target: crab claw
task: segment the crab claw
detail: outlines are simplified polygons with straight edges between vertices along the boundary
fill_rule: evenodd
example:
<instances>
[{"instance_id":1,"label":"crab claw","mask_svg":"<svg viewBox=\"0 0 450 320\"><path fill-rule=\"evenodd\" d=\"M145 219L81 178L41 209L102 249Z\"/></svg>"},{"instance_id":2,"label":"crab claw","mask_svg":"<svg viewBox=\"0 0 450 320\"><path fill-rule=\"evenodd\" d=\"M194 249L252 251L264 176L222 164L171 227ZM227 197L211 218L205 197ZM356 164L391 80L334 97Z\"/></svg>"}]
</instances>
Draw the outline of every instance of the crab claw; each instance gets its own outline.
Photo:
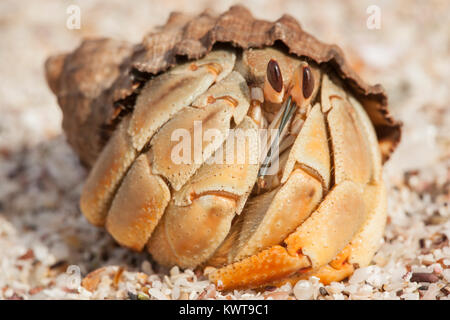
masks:
<instances>
[{"instance_id":1,"label":"crab claw","mask_svg":"<svg viewBox=\"0 0 450 320\"><path fill-rule=\"evenodd\" d=\"M362 195L362 188L359 184L349 181L345 181L332 189L314 213L292 233L288 236L284 242L285 247L279 245L275 245L254 255L219 269L209 275L210 279L220 288L226 290L240 288L257 287L276 282L286 277L316 269L329 263L345 248L364 223L366 216L366 210Z\"/></svg>"},{"instance_id":2,"label":"crab claw","mask_svg":"<svg viewBox=\"0 0 450 320\"><path fill-rule=\"evenodd\" d=\"M298 272L292 276L283 280L272 284L277 287L278 287L288 282L294 285L300 280L304 279L308 279L313 276L319 278L320 282L326 285L330 284L331 282L340 281L350 276L354 272L355 268L354 264L350 263L349 260L351 253L351 245L347 245L330 263L319 268L318 270L304 269L305 272Z\"/></svg>"},{"instance_id":3,"label":"crab claw","mask_svg":"<svg viewBox=\"0 0 450 320\"><path fill-rule=\"evenodd\" d=\"M249 287L257 287L279 280L292 274L302 269L310 267L310 261L306 256L302 255L291 256L283 246L276 245L255 255L238 262L217 270L210 275L210 280L217 284L218 290L225 290Z\"/></svg>"}]
</instances>

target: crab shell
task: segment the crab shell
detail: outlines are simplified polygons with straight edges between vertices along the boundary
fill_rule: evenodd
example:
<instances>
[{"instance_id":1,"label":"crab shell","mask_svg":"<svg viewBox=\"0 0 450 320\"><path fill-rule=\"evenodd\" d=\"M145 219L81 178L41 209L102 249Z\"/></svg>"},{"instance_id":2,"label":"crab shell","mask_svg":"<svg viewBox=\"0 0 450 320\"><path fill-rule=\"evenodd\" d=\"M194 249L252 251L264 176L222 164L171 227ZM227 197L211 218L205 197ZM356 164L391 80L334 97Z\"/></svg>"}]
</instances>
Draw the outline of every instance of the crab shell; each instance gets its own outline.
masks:
<instances>
[{"instance_id":1,"label":"crab shell","mask_svg":"<svg viewBox=\"0 0 450 320\"><path fill-rule=\"evenodd\" d=\"M181 14L172 14L165 26L145 37L143 42L137 45L105 39L88 40L72 53L52 57L46 62L47 79L64 113L63 125L70 143L88 167L92 166L81 196L81 211L92 224L105 227L119 244L138 251L146 248L159 263L184 267L211 266L209 277L222 289L247 288L292 281L314 275L326 283L347 278L357 267L369 264L382 236L386 218L386 195L382 179L382 162L388 159L400 139L400 125L387 112L387 99L381 86L367 86L352 70L345 61L338 47L325 45L303 31L293 18L286 15L274 23L254 19L245 7L236 6L218 17L207 11L195 18ZM273 57L280 63L285 88L295 79L294 71L301 64L308 63L314 73L315 87L299 132L292 136L292 142L280 157L281 168L268 190L254 193L260 165L249 160L261 143L246 143L242 154L245 162L211 163L205 160L220 155L231 142L229 128L256 130L260 124L252 115L252 88L263 88L266 64ZM200 160L174 164L171 154L178 143L171 138L175 130L182 128L193 133L196 121L201 121L204 130L210 128L222 133L218 139L203 143ZM273 104L264 103L267 116L277 111Z\"/></svg>"}]
</instances>

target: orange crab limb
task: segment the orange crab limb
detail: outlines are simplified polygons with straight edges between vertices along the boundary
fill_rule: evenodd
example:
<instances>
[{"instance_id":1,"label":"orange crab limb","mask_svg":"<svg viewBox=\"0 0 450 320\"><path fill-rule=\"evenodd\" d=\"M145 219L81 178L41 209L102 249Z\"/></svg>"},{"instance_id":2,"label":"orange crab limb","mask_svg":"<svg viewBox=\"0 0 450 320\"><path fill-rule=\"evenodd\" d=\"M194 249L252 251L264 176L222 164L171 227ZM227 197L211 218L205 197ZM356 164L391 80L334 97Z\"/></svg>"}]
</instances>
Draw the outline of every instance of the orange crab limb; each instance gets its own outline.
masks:
<instances>
[{"instance_id":1,"label":"orange crab limb","mask_svg":"<svg viewBox=\"0 0 450 320\"><path fill-rule=\"evenodd\" d=\"M323 284L329 284L334 281L339 281L346 278L352 274L353 274L355 268L354 268L353 264L349 263L349 259L351 252L351 244L348 244L329 264L322 267L308 275L303 275L305 278L311 276L318 277Z\"/></svg>"},{"instance_id":2,"label":"orange crab limb","mask_svg":"<svg viewBox=\"0 0 450 320\"><path fill-rule=\"evenodd\" d=\"M364 194L368 217L359 231L353 238L350 244L347 245L330 263L312 271L302 274L296 274L290 277L286 280L294 285L299 280L304 279L308 279L313 276L318 277L323 284L328 284L335 281L340 281L352 275L356 267L364 267L369 264L374 253L379 245L379 241L383 233L386 217L386 196L384 186L381 184L373 186L366 186ZM283 284L287 281L280 281L273 285L278 286ZM377 235L370 237L369 235Z\"/></svg>"},{"instance_id":3,"label":"orange crab limb","mask_svg":"<svg viewBox=\"0 0 450 320\"><path fill-rule=\"evenodd\" d=\"M312 276L319 278L320 282L325 285L327 285L333 282L337 282L342 280L348 277L353 274L354 270L353 264L345 263L338 269L333 268L329 265L325 265L315 272L307 275L303 275L301 279L306 279Z\"/></svg>"},{"instance_id":4,"label":"orange crab limb","mask_svg":"<svg viewBox=\"0 0 450 320\"><path fill-rule=\"evenodd\" d=\"M355 267L349 260L352 250L352 246L353 245L349 244L329 263L315 270L308 270L308 272L301 273L297 273L284 281L280 281L274 284L276 286L280 286L287 282L291 283L293 286L298 281L304 279L308 279L313 276L319 278L320 282L326 285L330 284L331 282L335 282L340 281L348 277L354 273Z\"/></svg>"},{"instance_id":5,"label":"orange crab limb","mask_svg":"<svg viewBox=\"0 0 450 320\"><path fill-rule=\"evenodd\" d=\"M274 282L283 278L291 275L299 270L310 267L310 261L306 256L300 255L291 256L283 246L276 245L257 254L220 269L210 275L210 280L217 284L218 290L225 290L241 288L255 287L259 287L270 282Z\"/></svg>"},{"instance_id":6,"label":"orange crab limb","mask_svg":"<svg viewBox=\"0 0 450 320\"><path fill-rule=\"evenodd\" d=\"M158 223L165 210L170 200L170 191L163 179L159 176L152 173L147 156L143 154L139 156L128 171L112 202L106 221L106 228L116 241L122 245L137 251L141 251Z\"/></svg>"},{"instance_id":7,"label":"orange crab limb","mask_svg":"<svg viewBox=\"0 0 450 320\"><path fill-rule=\"evenodd\" d=\"M333 188L315 212L304 222L285 240L286 248L276 245L257 254L220 269L210 275L210 279L217 284L219 288L227 290L243 287L257 287L262 285L279 281L283 278L291 276L303 269L312 267L316 269L329 263L346 247L365 221L365 206L359 185L350 181L346 181ZM342 263L346 258L342 256L334 262L336 266Z\"/></svg>"},{"instance_id":8,"label":"orange crab limb","mask_svg":"<svg viewBox=\"0 0 450 320\"><path fill-rule=\"evenodd\" d=\"M306 280L313 276L319 278L319 280L322 284L327 285L333 282L337 282L349 277L354 271L354 266L349 263L345 263L338 269L333 268L329 264L321 267L317 270L313 271L309 270L305 273L297 273L293 276L281 281L275 283L272 285L278 287L287 283L289 283L294 286L299 280Z\"/></svg>"},{"instance_id":9,"label":"orange crab limb","mask_svg":"<svg viewBox=\"0 0 450 320\"><path fill-rule=\"evenodd\" d=\"M348 277L354 272L354 268L353 264L349 263L349 257L351 253L351 245L347 245L329 264L321 267L317 270L311 272L307 274L301 275L301 278L308 278L312 276L319 278L322 283L326 285L332 283L330 282L339 281Z\"/></svg>"}]
</instances>

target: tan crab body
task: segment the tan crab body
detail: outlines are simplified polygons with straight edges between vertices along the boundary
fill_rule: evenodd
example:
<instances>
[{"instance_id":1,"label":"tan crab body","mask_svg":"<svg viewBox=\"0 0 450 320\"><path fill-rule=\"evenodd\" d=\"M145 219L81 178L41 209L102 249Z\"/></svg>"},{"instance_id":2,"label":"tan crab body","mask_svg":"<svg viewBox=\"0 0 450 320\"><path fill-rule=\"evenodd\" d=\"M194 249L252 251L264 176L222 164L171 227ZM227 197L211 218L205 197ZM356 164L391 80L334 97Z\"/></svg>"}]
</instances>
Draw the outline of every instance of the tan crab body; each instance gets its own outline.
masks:
<instances>
[{"instance_id":1,"label":"tan crab body","mask_svg":"<svg viewBox=\"0 0 450 320\"><path fill-rule=\"evenodd\" d=\"M64 125L70 142L87 166L92 166L82 192L80 203L81 211L92 224L105 227L118 243L137 251L146 250L162 265L188 268L213 266L207 273L220 289L246 288L277 284L316 275L325 283L345 279L355 268L368 265L380 243L386 219L386 195L382 178L382 165L400 139L400 125L389 116L386 106L386 98L380 86L368 87L349 68L337 47L324 45L303 31L293 18L285 16L275 23L255 20L245 8L237 6L217 18L207 11L195 19L179 14L172 15L167 25L158 32L150 34L142 44L134 46L109 40L93 40L85 42L74 53L50 58L47 64L47 78L64 112ZM276 139L280 166L268 175L266 164L275 160L273 148ZM200 124L202 132L215 132L209 139L196 137ZM246 132L244 139L238 141L233 132ZM186 149L180 149L180 138L184 135ZM260 129L268 129L263 138ZM182 157L182 161L175 161L174 156ZM235 155L229 160L228 151ZM195 151L186 155L187 149Z\"/></svg>"}]
</instances>

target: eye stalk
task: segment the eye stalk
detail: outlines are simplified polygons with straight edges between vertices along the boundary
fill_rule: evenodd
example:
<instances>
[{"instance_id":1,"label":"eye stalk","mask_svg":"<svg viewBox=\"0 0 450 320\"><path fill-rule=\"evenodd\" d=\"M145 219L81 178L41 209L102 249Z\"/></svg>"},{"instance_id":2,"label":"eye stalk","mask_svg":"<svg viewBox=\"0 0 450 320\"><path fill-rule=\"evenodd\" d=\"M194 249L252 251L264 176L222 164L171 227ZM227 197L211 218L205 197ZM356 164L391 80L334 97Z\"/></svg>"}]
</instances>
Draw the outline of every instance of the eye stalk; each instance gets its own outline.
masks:
<instances>
[{"instance_id":1,"label":"eye stalk","mask_svg":"<svg viewBox=\"0 0 450 320\"><path fill-rule=\"evenodd\" d=\"M268 63L267 67L265 80L263 89L264 93L265 100L269 101L273 103L282 103L284 96L284 87L283 78L281 73L281 69L278 63L275 59L271 59Z\"/></svg>"},{"instance_id":2,"label":"eye stalk","mask_svg":"<svg viewBox=\"0 0 450 320\"><path fill-rule=\"evenodd\" d=\"M263 161L257 176L261 177L267 174L267 169L272 162L278 156L274 151L274 146L280 142L287 134L288 128L298 109L304 109L310 102L315 84L312 70L306 62L302 62L298 68L294 72L286 99L270 124L268 129L277 129L277 133L275 138L271 144L272 139L268 139L269 145ZM264 94L266 98L270 92L284 93L280 69L276 61L272 59L269 63L267 68L266 79L264 86ZM281 81L281 91L277 91L278 86ZM299 131L298 127L295 131Z\"/></svg>"},{"instance_id":3,"label":"eye stalk","mask_svg":"<svg viewBox=\"0 0 450 320\"><path fill-rule=\"evenodd\" d=\"M293 78L292 85L290 89L290 94L294 102L300 107L308 104L312 94L314 90L314 77L310 67L306 62L302 62L300 66L295 70Z\"/></svg>"}]
</instances>

